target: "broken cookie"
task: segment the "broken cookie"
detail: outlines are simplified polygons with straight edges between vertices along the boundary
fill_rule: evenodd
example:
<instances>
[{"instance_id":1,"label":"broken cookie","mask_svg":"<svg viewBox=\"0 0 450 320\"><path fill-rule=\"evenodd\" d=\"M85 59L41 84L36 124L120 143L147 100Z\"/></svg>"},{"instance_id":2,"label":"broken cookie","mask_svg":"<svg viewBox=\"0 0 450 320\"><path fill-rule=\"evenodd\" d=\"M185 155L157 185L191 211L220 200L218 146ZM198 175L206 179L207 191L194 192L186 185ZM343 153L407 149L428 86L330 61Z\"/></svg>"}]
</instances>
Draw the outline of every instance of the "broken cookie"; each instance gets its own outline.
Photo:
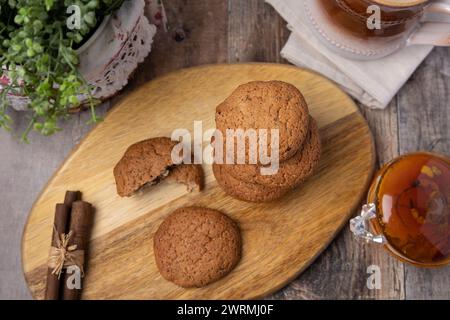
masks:
<instances>
[{"instance_id":1,"label":"broken cookie","mask_svg":"<svg viewBox=\"0 0 450 320\"><path fill-rule=\"evenodd\" d=\"M166 178L187 185L189 191L196 190L200 191L203 183L203 173L201 165L193 165L187 164L175 165L172 159L171 155L173 148L179 143L166 137L158 137L139 142L129 147L122 158L117 164L114 169L114 175L116 183L117 193L122 197L128 197L147 186L155 185Z\"/></svg>"},{"instance_id":2,"label":"broken cookie","mask_svg":"<svg viewBox=\"0 0 450 320\"><path fill-rule=\"evenodd\" d=\"M166 180L172 181L186 185L189 192L195 191L200 192L203 188L203 170L201 165L195 164L181 164L183 165L173 166Z\"/></svg>"}]
</instances>

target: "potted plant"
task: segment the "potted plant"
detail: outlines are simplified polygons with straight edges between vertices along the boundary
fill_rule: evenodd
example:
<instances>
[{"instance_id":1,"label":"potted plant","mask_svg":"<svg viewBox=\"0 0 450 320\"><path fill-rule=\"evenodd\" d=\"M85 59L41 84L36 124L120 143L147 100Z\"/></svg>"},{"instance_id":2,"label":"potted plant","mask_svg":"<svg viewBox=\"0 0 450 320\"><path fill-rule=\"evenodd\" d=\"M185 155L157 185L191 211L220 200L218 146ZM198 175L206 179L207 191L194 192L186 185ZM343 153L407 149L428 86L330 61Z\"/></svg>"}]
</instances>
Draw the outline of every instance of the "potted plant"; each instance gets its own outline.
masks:
<instances>
[{"instance_id":1,"label":"potted plant","mask_svg":"<svg viewBox=\"0 0 450 320\"><path fill-rule=\"evenodd\" d=\"M8 115L8 108L26 109L30 118L30 124L21 137L25 140L30 130L35 130L44 135L51 135L59 130L58 121L67 118L73 110L83 104L91 108L91 122L98 121L94 108L100 101L113 95L126 84L131 73L150 51L151 42L156 29L144 17L144 0L125 1L121 0L0 0L0 65L2 69L0 76L0 127L8 129L11 121Z\"/></svg>"}]
</instances>

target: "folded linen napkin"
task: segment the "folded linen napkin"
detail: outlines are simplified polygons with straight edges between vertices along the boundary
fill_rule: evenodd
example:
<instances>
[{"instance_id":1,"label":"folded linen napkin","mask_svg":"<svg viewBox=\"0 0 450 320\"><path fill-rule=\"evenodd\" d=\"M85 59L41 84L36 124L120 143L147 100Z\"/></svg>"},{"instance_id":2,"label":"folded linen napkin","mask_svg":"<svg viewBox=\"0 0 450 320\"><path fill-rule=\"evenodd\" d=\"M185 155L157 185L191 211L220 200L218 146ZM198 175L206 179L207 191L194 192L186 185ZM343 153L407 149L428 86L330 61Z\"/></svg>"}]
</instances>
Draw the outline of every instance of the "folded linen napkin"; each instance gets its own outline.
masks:
<instances>
[{"instance_id":1,"label":"folded linen napkin","mask_svg":"<svg viewBox=\"0 0 450 320\"><path fill-rule=\"evenodd\" d=\"M370 108L385 108L408 79L433 48L433 46L421 45L406 47L391 55L377 60L367 61L351 60L329 50L313 33L303 19L302 10L302 1L294 0L265 0L275 8L288 23L288 28L293 32L281 53L283 57L295 65L311 69L333 80L352 96Z\"/></svg>"}]
</instances>

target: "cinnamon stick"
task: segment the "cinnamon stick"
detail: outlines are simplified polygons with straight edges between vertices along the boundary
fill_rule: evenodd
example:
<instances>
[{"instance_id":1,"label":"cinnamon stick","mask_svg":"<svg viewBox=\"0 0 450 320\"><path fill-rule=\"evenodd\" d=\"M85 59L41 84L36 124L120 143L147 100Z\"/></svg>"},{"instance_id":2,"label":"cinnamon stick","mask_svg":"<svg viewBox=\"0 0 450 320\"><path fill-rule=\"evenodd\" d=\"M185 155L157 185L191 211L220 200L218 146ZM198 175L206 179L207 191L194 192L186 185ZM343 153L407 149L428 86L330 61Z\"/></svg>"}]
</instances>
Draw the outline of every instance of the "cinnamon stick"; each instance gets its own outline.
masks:
<instances>
[{"instance_id":1,"label":"cinnamon stick","mask_svg":"<svg viewBox=\"0 0 450 320\"><path fill-rule=\"evenodd\" d=\"M55 209L54 226L52 237L51 246L53 247L57 247L57 240L61 234L66 233L66 229L68 225L70 215L70 211L68 207L64 204L57 204ZM52 268L48 268L47 275L47 280L45 298L47 300L58 300L60 291L60 278L56 275L52 274L53 270Z\"/></svg>"},{"instance_id":2,"label":"cinnamon stick","mask_svg":"<svg viewBox=\"0 0 450 320\"><path fill-rule=\"evenodd\" d=\"M82 196L80 191L67 191L65 195L64 203L71 211L72 207L72 204L77 201L80 201Z\"/></svg>"},{"instance_id":3,"label":"cinnamon stick","mask_svg":"<svg viewBox=\"0 0 450 320\"><path fill-rule=\"evenodd\" d=\"M70 246L76 245L76 250L83 250L85 257L88 246L93 220L93 210L91 204L83 201L77 201L73 203L70 221L69 229L72 233L69 243ZM80 298L81 288L70 288L69 286L73 285L73 278L76 274L68 274L67 271L64 275L63 284L63 300L77 300ZM80 283L81 279L79 279Z\"/></svg>"},{"instance_id":4,"label":"cinnamon stick","mask_svg":"<svg viewBox=\"0 0 450 320\"><path fill-rule=\"evenodd\" d=\"M51 247L57 247L57 240L59 239L61 234L66 234L68 230L70 221L70 215L73 202L81 200L81 192L77 191L67 191L65 195L64 204L57 204L55 209L54 226L52 234ZM47 300L59 300L61 297L61 278L59 275L53 274L53 268L48 268L45 298Z\"/></svg>"}]
</instances>

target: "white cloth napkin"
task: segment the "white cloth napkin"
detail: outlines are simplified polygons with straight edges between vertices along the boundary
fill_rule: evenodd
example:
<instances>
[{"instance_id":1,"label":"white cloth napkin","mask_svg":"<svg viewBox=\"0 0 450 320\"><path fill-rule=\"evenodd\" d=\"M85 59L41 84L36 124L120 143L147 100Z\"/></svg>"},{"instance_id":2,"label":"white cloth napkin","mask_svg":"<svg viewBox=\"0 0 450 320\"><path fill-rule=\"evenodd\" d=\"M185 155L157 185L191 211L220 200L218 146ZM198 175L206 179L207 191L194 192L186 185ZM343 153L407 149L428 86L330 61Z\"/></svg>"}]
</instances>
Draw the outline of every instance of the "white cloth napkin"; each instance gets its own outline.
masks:
<instances>
[{"instance_id":1,"label":"white cloth napkin","mask_svg":"<svg viewBox=\"0 0 450 320\"><path fill-rule=\"evenodd\" d=\"M288 28L293 32L281 53L283 57L295 65L311 69L333 80L352 96L370 108L385 108L408 79L433 48L433 46L411 46L403 49L387 57L372 61L358 61L345 58L331 51L317 39L303 20L301 1L293 0L265 0L275 8L288 23Z\"/></svg>"}]
</instances>

